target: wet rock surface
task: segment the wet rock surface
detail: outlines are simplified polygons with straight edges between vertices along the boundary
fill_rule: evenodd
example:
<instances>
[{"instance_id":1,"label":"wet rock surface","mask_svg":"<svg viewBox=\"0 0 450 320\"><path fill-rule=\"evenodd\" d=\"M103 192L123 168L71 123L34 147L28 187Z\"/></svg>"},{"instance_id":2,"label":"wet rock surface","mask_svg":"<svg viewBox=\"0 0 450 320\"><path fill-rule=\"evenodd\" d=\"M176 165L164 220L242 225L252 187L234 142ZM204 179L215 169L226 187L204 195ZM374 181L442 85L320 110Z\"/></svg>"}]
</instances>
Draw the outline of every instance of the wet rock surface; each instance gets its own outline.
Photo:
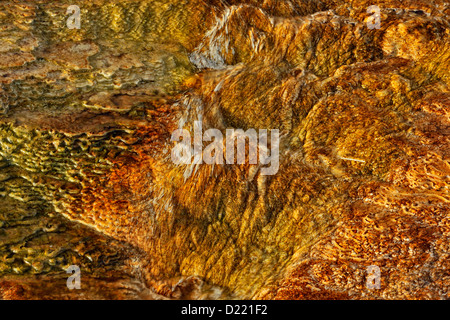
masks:
<instances>
[{"instance_id":1,"label":"wet rock surface","mask_svg":"<svg viewBox=\"0 0 450 320\"><path fill-rule=\"evenodd\" d=\"M1 1L0 6L0 259L0 297L7 299L208 299L233 298L288 299L448 299L450 280L449 238L450 132L450 40L449 3L444 1L162 1L76 1L81 10L80 30L66 27L68 1L32 1ZM259 165L175 165L171 159L171 133L178 128L192 129L196 120L201 120L203 129L278 129L281 135L279 171L274 175L262 176ZM80 265L82 290L69 290L66 286L68 265ZM381 289L367 289L367 266L380 267ZM379 5L381 16L380 29L368 29L368 6Z\"/></svg>"}]
</instances>

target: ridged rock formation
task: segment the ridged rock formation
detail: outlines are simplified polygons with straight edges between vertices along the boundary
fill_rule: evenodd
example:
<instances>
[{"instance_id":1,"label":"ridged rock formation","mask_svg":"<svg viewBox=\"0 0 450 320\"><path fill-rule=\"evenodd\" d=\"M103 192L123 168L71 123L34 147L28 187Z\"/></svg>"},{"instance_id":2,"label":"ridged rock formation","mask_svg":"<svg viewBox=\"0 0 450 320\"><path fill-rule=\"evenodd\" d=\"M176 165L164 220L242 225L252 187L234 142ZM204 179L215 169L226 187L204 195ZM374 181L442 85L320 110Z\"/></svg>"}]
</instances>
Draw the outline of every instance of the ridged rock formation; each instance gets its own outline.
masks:
<instances>
[{"instance_id":1,"label":"ridged rock formation","mask_svg":"<svg viewBox=\"0 0 450 320\"><path fill-rule=\"evenodd\" d=\"M90 1L7 0L0 3L0 298L7 299L224 299L448 299L450 283L450 6L448 1L245 0L241 1L204 0ZM274 175L262 175L259 165L198 164L178 165L171 160L171 133L178 128L193 129L195 121L201 121L203 129L252 129L279 129L281 139L279 171ZM81 268L81 291L66 288L67 267L75 264ZM380 268L380 289L367 288L368 265ZM69 5L80 6L80 28L68 29ZM380 28L369 28L372 4L380 7Z\"/></svg>"}]
</instances>

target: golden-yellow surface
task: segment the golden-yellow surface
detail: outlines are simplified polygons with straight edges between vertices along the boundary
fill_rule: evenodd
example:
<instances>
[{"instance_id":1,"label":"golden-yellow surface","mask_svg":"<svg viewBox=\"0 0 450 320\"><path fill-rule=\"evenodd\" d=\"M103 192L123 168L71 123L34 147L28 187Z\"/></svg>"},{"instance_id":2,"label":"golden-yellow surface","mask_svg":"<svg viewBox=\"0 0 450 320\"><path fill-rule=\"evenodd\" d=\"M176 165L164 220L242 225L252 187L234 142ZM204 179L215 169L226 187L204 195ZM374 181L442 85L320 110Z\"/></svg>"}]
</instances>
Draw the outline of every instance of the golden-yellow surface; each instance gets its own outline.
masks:
<instances>
[{"instance_id":1,"label":"golden-yellow surface","mask_svg":"<svg viewBox=\"0 0 450 320\"><path fill-rule=\"evenodd\" d=\"M76 0L81 12L79 30L66 27L68 1L8 1L0 3L0 299L14 299L448 299L450 282L450 70L450 5L446 0L402 1L289 0L183 1L162 0L132 1ZM261 176L256 165L175 165L171 160L171 133L181 125L188 129L200 118L204 128L278 129L281 135L279 172L271 176ZM80 265L82 290L69 290L66 286L67 266ZM382 275L380 290L366 287L367 266L378 266ZM374 4L380 8L380 29L369 29L367 8Z\"/></svg>"}]
</instances>

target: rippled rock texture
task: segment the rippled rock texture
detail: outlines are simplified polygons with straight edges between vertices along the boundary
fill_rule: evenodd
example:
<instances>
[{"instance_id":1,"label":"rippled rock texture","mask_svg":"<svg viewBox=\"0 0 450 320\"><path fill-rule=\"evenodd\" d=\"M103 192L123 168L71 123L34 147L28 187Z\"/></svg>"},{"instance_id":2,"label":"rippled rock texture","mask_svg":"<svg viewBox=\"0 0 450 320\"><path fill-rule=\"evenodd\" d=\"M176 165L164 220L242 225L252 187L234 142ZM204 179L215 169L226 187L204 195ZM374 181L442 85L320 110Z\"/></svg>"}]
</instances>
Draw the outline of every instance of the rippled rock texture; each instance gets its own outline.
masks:
<instances>
[{"instance_id":1,"label":"rippled rock texture","mask_svg":"<svg viewBox=\"0 0 450 320\"><path fill-rule=\"evenodd\" d=\"M217 299L228 298L279 299L448 299L450 282L450 71L450 5L445 1L244 0L52 1L5 1L0 1L0 297L6 299ZM178 128L191 128L200 118L203 128L279 129L281 135L279 171L275 175L263 176L258 165L175 165L171 159L171 133ZM81 268L81 289L68 290L66 269L73 264ZM380 269L380 289L367 288L368 265ZM69 5L80 6L80 28L68 29ZM380 7L380 28L370 28L370 5Z\"/></svg>"}]
</instances>

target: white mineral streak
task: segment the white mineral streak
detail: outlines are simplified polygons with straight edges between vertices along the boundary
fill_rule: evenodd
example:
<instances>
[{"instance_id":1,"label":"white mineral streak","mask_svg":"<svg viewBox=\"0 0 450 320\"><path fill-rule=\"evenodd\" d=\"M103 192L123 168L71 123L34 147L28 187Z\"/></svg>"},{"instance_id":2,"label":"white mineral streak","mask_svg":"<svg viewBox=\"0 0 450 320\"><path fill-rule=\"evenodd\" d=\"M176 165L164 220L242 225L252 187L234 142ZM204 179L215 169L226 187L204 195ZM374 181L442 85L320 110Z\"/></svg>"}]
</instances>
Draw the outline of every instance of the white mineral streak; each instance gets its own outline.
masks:
<instances>
[{"instance_id":1,"label":"white mineral streak","mask_svg":"<svg viewBox=\"0 0 450 320\"><path fill-rule=\"evenodd\" d=\"M220 35L220 31L225 27L225 33L228 34L227 22L232 12L233 7L226 9L222 17L217 19L217 20L213 27L206 34L204 39L210 39L207 43L208 48L204 54L202 50L205 46L205 41L200 44L193 53L190 54L190 60L196 67L201 68L221 69L227 66L221 53L222 48L228 53L229 40L224 39L224 37Z\"/></svg>"},{"instance_id":2,"label":"white mineral streak","mask_svg":"<svg viewBox=\"0 0 450 320\"><path fill-rule=\"evenodd\" d=\"M226 9L223 14L206 34L202 42L190 55L190 60L197 68L206 68L219 70L225 68L227 64L224 56L231 52L234 57L235 53L235 49L230 44L233 35L229 33L229 24L231 24L233 20L239 19L240 14L239 11L244 6L232 6ZM248 31L248 37L250 41L250 45L254 54L258 54L264 49L267 38L266 34L264 32L260 32L255 28L250 28ZM268 18L269 25L273 26L274 22L273 18ZM261 15L266 16L266 13L260 9Z\"/></svg>"}]
</instances>

